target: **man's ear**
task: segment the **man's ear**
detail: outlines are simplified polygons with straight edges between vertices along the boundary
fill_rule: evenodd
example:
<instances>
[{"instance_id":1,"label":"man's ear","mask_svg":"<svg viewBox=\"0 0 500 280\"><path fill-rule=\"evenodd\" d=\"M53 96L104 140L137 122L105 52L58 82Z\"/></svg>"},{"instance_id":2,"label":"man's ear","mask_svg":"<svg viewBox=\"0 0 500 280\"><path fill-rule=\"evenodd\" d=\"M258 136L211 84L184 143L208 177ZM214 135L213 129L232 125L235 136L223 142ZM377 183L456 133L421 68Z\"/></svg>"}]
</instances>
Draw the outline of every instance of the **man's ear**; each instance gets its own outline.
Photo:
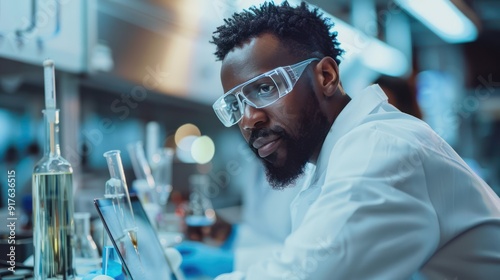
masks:
<instances>
[{"instance_id":1,"label":"man's ear","mask_svg":"<svg viewBox=\"0 0 500 280\"><path fill-rule=\"evenodd\" d=\"M338 66L336 62L332 57L326 56L316 65L316 72L318 79L319 85L321 86L323 93L326 97L330 97L336 92L339 85L339 71Z\"/></svg>"}]
</instances>

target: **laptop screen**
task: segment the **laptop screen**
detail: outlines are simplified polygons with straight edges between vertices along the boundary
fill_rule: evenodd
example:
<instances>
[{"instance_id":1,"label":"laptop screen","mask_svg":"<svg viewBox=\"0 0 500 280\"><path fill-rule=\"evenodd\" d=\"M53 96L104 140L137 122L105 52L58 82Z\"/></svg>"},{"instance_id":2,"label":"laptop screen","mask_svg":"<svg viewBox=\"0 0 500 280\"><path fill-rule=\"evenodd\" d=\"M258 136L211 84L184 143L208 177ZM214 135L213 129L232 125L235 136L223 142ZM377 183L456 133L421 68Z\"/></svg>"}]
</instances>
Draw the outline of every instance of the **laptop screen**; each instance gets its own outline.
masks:
<instances>
[{"instance_id":1,"label":"laptop screen","mask_svg":"<svg viewBox=\"0 0 500 280\"><path fill-rule=\"evenodd\" d=\"M139 199L134 195L130 196L135 219L137 247L135 248L131 237L128 230L124 228L124 223L129 223L123 219L132 219L128 205L123 198L119 204L117 202L113 203L113 199L100 198L94 200L97 209L110 238L122 261L124 269L131 279L140 280L156 280L160 279L173 280L177 278L172 274L172 270L155 230L149 220Z\"/></svg>"}]
</instances>

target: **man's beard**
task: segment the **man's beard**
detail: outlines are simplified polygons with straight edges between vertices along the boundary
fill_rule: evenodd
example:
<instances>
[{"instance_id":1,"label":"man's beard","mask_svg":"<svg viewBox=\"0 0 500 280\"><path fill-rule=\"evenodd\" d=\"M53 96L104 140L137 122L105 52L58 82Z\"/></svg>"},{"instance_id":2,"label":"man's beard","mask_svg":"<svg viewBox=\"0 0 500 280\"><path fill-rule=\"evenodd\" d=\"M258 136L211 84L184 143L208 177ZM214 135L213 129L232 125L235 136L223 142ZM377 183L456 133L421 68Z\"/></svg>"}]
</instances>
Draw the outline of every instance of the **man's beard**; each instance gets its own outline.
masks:
<instances>
[{"instance_id":1,"label":"man's beard","mask_svg":"<svg viewBox=\"0 0 500 280\"><path fill-rule=\"evenodd\" d=\"M297 133L297 136L293 137L281 127L266 128L253 130L250 140L260 137L274 134L280 137L285 144L286 152L286 159L284 164L278 167L273 164L277 156L276 153L269 155L267 159L260 158L265 166L267 179L273 189L281 190L295 182L298 177L303 174L305 166L312 156L315 151L323 142L330 128L330 125L327 118L320 110L318 101L314 99L309 106L306 106L302 111ZM258 150L249 145L253 152L258 156Z\"/></svg>"}]
</instances>

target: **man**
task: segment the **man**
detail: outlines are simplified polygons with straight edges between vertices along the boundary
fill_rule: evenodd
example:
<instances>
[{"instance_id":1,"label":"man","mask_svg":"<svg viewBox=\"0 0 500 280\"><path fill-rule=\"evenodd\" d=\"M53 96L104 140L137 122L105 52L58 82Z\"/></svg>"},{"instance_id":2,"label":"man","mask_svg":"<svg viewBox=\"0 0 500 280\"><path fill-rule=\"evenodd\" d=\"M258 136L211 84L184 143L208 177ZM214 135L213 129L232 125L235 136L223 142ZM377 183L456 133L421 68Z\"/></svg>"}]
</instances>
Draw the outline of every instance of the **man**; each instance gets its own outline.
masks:
<instances>
[{"instance_id":1,"label":"man","mask_svg":"<svg viewBox=\"0 0 500 280\"><path fill-rule=\"evenodd\" d=\"M498 279L500 272L500 199L463 161L449 146L422 121L399 111L387 102L387 97L376 84L350 98L343 90L339 77L339 57L342 53L334 33L330 33L330 25L316 9L310 10L305 3L293 8L286 2L280 5L268 3L234 15L218 28L213 38L217 58L222 61L221 78L225 94L214 103L214 110L225 126L238 125L244 138L265 166L268 180L276 188L283 188L300 176L308 161L316 166L309 183L305 185L291 205L292 233L286 238L283 248L252 266L245 273L226 274L222 279Z\"/></svg>"}]
</instances>

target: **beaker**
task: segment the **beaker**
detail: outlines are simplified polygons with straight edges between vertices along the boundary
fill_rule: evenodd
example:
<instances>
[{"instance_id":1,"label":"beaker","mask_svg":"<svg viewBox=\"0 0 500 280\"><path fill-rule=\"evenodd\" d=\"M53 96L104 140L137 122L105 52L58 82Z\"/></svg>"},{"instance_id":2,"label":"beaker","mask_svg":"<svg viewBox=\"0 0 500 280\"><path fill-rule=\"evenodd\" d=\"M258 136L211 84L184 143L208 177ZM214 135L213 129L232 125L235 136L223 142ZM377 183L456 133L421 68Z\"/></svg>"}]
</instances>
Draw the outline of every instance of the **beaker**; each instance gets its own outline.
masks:
<instances>
[{"instance_id":1,"label":"beaker","mask_svg":"<svg viewBox=\"0 0 500 280\"><path fill-rule=\"evenodd\" d=\"M78 275L85 275L92 271L99 269L101 264L101 260L99 254L97 246L92 237L90 227L90 219L91 215L87 212L78 212L74 214L74 223L75 227L74 244L74 251L75 265L76 271Z\"/></svg>"}]
</instances>

